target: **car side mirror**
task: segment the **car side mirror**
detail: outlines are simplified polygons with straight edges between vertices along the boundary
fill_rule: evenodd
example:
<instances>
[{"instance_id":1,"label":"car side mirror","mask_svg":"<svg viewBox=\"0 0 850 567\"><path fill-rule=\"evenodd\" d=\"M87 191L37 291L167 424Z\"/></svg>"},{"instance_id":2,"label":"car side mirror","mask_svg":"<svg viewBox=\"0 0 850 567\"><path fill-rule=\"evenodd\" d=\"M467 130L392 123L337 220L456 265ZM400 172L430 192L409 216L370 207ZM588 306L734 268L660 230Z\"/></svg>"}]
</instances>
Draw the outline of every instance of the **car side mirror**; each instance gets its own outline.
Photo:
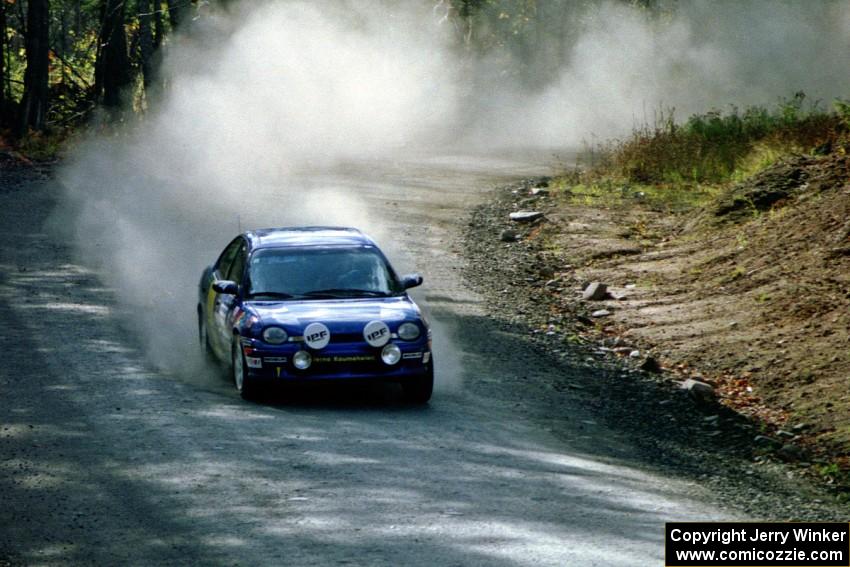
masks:
<instances>
[{"instance_id":1,"label":"car side mirror","mask_svg":"<svg viewBox=\"0 0 850 567\"><path fill-rule=\"evenodd\" d=\"M228 280L216 280L212 285L213 290L220 294L231 295L236 295L238 291L238 285L236 282Z\"/></svg>"},{"instance_id":2,"label":"car side mirror","mask_svg":"<svg viewBox=\"0 0 850 567\"><path fill-rule=\"evenodd\" d=\"M402 286L405 290L422 285L423 281L423 277L419 274L413 273L415 274L409 274L402 276L401 281Z\"/></svg>"}]
</instances>

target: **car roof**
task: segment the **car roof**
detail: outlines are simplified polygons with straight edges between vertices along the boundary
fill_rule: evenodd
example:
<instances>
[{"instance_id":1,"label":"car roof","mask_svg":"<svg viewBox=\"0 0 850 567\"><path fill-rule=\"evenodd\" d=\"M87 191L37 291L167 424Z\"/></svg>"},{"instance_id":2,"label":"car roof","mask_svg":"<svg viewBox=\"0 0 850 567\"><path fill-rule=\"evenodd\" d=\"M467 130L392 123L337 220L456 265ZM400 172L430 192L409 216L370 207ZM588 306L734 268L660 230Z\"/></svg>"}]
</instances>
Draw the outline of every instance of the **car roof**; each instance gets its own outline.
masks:
<instances>
[{"instance_id":1,"label":"car roof","mask_svg":"<svg viewBox=\"0 0 850 567\"><path fill-rule=\"evenodd\" d=\"M374 241L356 228L346 227L318 226L267 228L245 232L244 236L248 239L252 249L295 246L347 246L368 245L375 246Z\"/></svg>"}]
</instances>

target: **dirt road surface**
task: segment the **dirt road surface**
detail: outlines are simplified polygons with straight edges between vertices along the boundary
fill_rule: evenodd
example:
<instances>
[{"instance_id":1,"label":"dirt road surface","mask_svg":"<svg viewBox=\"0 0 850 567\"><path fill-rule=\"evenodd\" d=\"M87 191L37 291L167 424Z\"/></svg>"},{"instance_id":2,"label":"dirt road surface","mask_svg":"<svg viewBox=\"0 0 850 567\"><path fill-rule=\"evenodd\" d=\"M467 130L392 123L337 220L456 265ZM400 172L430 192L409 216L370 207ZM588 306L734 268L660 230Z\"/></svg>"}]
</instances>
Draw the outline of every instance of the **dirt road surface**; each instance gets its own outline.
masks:
<instances>
[{"instance_id":1,"label":"dirt road surface","mask_svg":"<svg viewBox=\"0 0 850 567\"><path fill-rule=\"evenodd\" d=\"M468 210L494 186L524 175L547 173L545 160L490 156L354 164L325 174L328 181L349 186L365 199L373 213L385 216L398 240L388 246L405 252L427 279L418 296L426 301L437 328L438 390L428 407L406 406L395 387L287 392L256 404L242 401L219 376L179 376L156 371L118 316L114 294L96 274L74 261L70 248L44 226L61 190L53 181L34 182L0 191L0 352L0 565L445 565L460 566L661 565L664 521L734 519L734 514L717 509L696 484L651 473L621 433L605 428L571 391L555 392L544 378L563 371L520 347L511 333L490 323L480 298L462 281L456 243ZM194 305L186 305L185 317L194 316Z\"/></svg>"}]
</instances>

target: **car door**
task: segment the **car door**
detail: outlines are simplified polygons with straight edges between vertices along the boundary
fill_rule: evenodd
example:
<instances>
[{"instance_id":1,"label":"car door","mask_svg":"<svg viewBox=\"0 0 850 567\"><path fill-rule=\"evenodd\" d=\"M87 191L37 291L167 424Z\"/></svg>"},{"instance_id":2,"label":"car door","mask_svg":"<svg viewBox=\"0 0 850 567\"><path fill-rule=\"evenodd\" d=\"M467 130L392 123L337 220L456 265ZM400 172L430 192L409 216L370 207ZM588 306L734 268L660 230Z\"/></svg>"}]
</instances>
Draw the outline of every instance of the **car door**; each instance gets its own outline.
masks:
<instances>
[{"instance_id":1,"label":"car door","mask_svg":"<svg viewBox=\"0 0 850 567\"><path fill-rule=\"evenodd\" d=\"M212 287L212 283L219 280L225 280L235 258L244 242L243 237L236 237L223 251L214 265L210 276L211 280L208 285L204 310L205 323L208 330L208 338L211 347L219 357L224 358L228 357L230 348L229 339L226 345L222 345L220 332L216 320L216 310L220 307L221 297Z\"/></svg>"},{"instance_id":2,"label":"car door","mask_svg":"<svg viewBox=\"0 0 850 567\"><path fill-rule=\"evenodd\" d=\"M230 294L216 294L213 307L214 331L217 335L219 345L222 353L229 353L231 340L232 318L232 313L237 304L238 297ZM242 286L248 251L247 243L243 238L223 278L225 280L233 281Z\"/></svg>"}]
</instances>

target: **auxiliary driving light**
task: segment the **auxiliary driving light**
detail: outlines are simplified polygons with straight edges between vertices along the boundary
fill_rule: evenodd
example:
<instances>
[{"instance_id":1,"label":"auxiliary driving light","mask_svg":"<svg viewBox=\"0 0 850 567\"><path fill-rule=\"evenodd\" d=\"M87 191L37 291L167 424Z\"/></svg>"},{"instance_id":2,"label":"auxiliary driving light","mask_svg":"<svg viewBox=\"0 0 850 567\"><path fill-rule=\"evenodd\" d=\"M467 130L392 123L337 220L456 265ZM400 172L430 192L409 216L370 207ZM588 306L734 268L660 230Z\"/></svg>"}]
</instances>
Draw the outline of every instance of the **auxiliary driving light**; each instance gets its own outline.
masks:
<instances>
[{"instance_id":1,"label":"auxiliary driving light","mask_svg":"<svg viewBox=\"0 0 850 567\"><path fill-rule=\"evenodd\" d=\"M385 346L382 350L381 354L381 358L384 363L391 366L396 364L400 361L402 354L400 348L395 344L390 343Z\"/></svg>"},{"instance_id":2,"label":"auxiliary driving light","mask_svg":"<svg viewBox=\"0 0 850 567\"><path fill-rule=\"evenodd\" d=\"M312 362L312 357L308 351L301 350L293 355L292 360L295 367L300 370L306 370L311 366Z\"/></svg>"}]
</instances>

